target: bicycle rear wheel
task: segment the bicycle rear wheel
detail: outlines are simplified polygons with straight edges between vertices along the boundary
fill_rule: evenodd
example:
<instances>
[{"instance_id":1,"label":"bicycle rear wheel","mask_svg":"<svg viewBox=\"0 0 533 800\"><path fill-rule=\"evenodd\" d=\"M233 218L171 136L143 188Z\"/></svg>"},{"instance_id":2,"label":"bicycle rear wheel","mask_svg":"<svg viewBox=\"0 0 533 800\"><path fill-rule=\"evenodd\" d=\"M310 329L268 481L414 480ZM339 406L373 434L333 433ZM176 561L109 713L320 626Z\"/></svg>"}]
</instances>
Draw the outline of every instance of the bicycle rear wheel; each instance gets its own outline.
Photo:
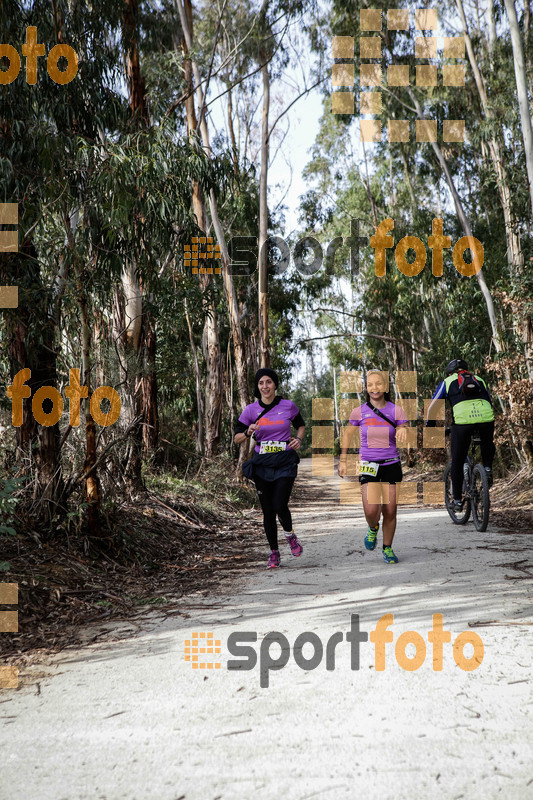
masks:
<instances>
[{"instance_id":1,"label":"bicycle rear wheel","mask_svg":"<svg viewBox=\"0 0 533 800\"><path fill-rule=\"evenodd\" d=\"M483 466L476 464L472 472L472 511L474 524L477 530L481 532L486 530L488 523L490 507L490 503L489 482L487 474Z\"/></svg>"},{"instance_id":2,"label":"bicycle rear wheel","mask_svg":"<svg viewBox=\"0 0 533 800\"><path fill-rule=\"evenodd\" d=\"M444 474L445 502L446 508L452 520L455 524L462 525L466 524L470 518L471 508L471 502L469 497L465 497L465 486L463 481L463 508L462 512L458 513L453 510L453 491L451 479L451 463L449 463L446 468Z\"/></svg>"}]
</instances>

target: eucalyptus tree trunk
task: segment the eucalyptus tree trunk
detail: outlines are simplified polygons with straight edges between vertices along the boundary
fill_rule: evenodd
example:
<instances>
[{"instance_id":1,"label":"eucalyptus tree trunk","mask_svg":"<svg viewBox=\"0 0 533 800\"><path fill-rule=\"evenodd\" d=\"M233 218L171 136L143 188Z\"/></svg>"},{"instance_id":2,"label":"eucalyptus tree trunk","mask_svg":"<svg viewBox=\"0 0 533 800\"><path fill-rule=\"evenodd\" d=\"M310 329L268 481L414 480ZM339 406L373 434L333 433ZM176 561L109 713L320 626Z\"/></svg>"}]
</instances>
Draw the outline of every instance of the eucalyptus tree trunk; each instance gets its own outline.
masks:
<instances>
[{"instance_id":1,"label":"eucalyptus tree trunk","mask_svg":"<svg viewBox=\"0 0 533 800\"><path fill-rule=\"evenodd\" d=\"M160 431L158 401L157 395L158 391L156 365L157 338L154 322L149 313L145 313L144 322L144 332L145 340L143 344L144 360L141 383L141 406L143 410L144 418L142 430L143 448L143 454L146 459L157 447Z\"/></svg>"},{"instance_id":2,"label":"eucalyptus tree trunk","mask_svg":"<svg viewBox=\"0 0 533 800\"><path fill-rule=\"evenodd\" d=\"M422 316L423 328L426 334L428 346L431 346L432 339L428 309L433 310L437 305L435 298L435 289L433 284L425 286L423 282L419 281L417 290L421 301L420 306L420 311ZM401 157L409 195L409 203L413 222L416 217L418 208L408 163L403 143L399 144ZM415 354L415 350L411 347L411 354L412 364L414 365ZM410 448L408 448L408 461L410 464ZM414 366L411 367L404 367L404 369L414 369ZM423 331L421 331L421 341L423 338ZM411 341L414 336L411 332ZM439 196L439 206L440 204L440 194ZM441 326L434 325L437 328Z\"/></svg>"},{"instance_id":3,"label":"eucalyptus tree trunk","mask_svg":"<svg viewBox=\"0 0 533 800\"><path fill-rule=\"evenodd\" d=\"M148 125L150 121L144 81L141 74L138 45L138 5L137 0L124 0L122 19L123 46L130 107L133 115L137 117L140 124Z\"/></svg>"},{"instance_id":4,"label":"eucalyptus tree trunk","mask_svg":"<svg viewBox=\"0 0 533 800\"><path fill-rule=\"evenodd\" d=\"M84 288L78 284L79 301L80 305L82 328L82 377L80 383L88 388L88 396L84 399L86 442L86 455L83 467L86 474L94 467L96 461L96 432L95 423L90 411L91 379L90 355L91 351L91 328L88 317L87 308L87 300ZM85 496L87 503L87 518L89 535L94 537L99 536L100 487L96 468L85 478Z\"/></svg>"},{"instance_id":5,"label":"eucalyptus tree trunk","mask_svg":"<svg viewBox=\"0 0 533 800\"><path fill-rule=\"evenodd\" d=\"M197 405L198 415L205 414L205 418L198 427L197 451L210 457L217 453L220 437L222 406L222 386L223 382L222 361L219 339L219 323L214 299L211 299L204 307L205 320L202 341L202 347L206 370L205 385L199 384L197 371ZM198 131L198 123L195 105L193 67L190 56L193 38L193 27L192 6L189 0L185 0L183 9L179 1L180 9L180 17L183 13L182 26L185 35L181 45L184 56L184 70L189 93L185 103L188 133L191 143L195 141ZM198 181L193 181L192 190L192 204L198 226L205 235L207 229L207 220L205 195ZM204 296L211 296L210 287L213 281L213 276L209 274L199 274L199 281ZM189 326L189 332L192 337L192 327ZM189 34L189 38L185 34L185 29ZM200 438L203 433L206 438Z\"/></svg>"},{"instance_id":6,"label":"eucalyptus tree trunk","mask_svg":"<svg viewBox=\"0 0 533 800\"><path fill-rule=\"evenodd\" d=\"M124 267L121 277L122 293L117 289L115 293L115 313L114 317L115 333L120 360L120 374L122 389L122 427L128 428L136 417L143 413L141 388L142 380L142 356L141 349L143 318L143 306L141 290L135 265L131 260ZM128 439L124 461L124 476L131 490L136 490L142 486L141 468L142 430L139 424L131 433Z\"/></svg>"},{"instance_id":7,"label":"eucalyptus tree trunk","mask_svg":"<svg viewBox=\"0 0 533 800\"><path fill-rule=\"evenodd\" d=\"M261 146L261 164L259 198L259 250L258 261L259 273L258 296L259 330L259 367L270 367L270 353L268 323L268 258L267 249L265 245L268 233L268 200L267 196L268 182L270 85L270 78L266 54L264 50L260 50L261 69L263 81L263 100Z\"/></svg>"},{"instance_id":8,"label":"eucalyptus tree trunk","mask_svg":"<svg viewBox=\"0 0 533 800\"><path fill-rule=\"evenodd\" d=\"M514 0L504 0L510 30L517 91L527 171L529 186L531 208L533 212L533 131L529 106L523 46L518 23Z\"/></svg>"},{"instance_id":9,"label":"eucalyptus tree trunk","mask_svg":"<svg viewBox=\"0 0 533 800\"><path fill-rule=\"evenodd\" d=\"M204 404L204 397L202 379L195 340L187 303L186 297L184 300L185 313L189 334L189 339L191 347L195 377L198 417L197 430L197 434L195 446L196 451L199 455L203 453L204 433L204 415L205 411Z\"/></svg>"},{"instance_id":10,"label":"eucalyptus tree trunk","mask_svg":"<svg viewBox=\"0 0 533 800\"><path fill-rule=\"evenodd\" d=\"M494 49L496 42L496 26L494 10L494 4L493 0L488 0L487 4L488 24L488 49L490 65L493 66L493 59Z\"/></svg>"},{"instance_id":11,"label":"eucalyptus tree trunk","mask_svg":"<svg viewBox=\"0 0 533 800\"><path fill-rule=\"evenodd\" d=\"M123 405L124 410L123 421L127 427L136 417L140 417L140 423L132 430L128 441L124 472L131 489L142 488L141 465L141 453L154 445L153 432L158 430L157 387L155 371L155 352L156 344L155 331L143 309L143 292L137 270L137 254L133 253L124 267L121 278L123 309L120 297L115 297L115 305L119 320L119 334L117 342L121 353L121 377L125 395ZM144 80L141 73L138 43L139 33L138 0L124 0L122 19L122 33L126 78L132 118L139 128L151 125ZM148 432L143 431L146 424L150 426Z\"/></svg>"},{"instance_id":12,"label":"eucalyptus tree trunk","mask_svg":"<svg viewBox=\"0 0 533 800\"><path fill-rule=\"evenodd\" d=\"M259 62L261 69L263 88L263 98L261 140L261 163L259 197L259 234L258 243L259 247L258 258L259 277L258 282L258 310L259 332L258 351L260 367L270 367L270 353L268 315L268 253L265 245L268 234L268 178L270 133L269 128L270 91L269 54L266 45L260 45L259 50ZM266 20L269 0L263 0L259 14L260 28L266 35Z\"/></svg>"},{"instance_id":13,"label":"eucalyptus tree trunk","mask_svg":"<svg viewBox=\"0 0 533 800\"><path fill-rule=\"evenodd\" d=\"M230 87L227 93L228 101L228 108L227 113L228 127L232 149L232 153L235 175L238 175L239 169L239 156L233 121L233 106L232 91Z\"/></svg>"},{"instance_id":14,"label":"eucalyptus tree trunk","mask_svg":"<svg viewBox=\"0 0 533 800\"><path fill-rule=\"evenodd\" d=\"M221 253L223 285L228 309L228 317L231 329L234 349L235 367L239 400L242 408L248 403L248 389L245 353L245 347L240 323L238 302L232 275L229 268L229 256L226 240L219 217L216 198L213 189L209 194L209 207L212 223ZM197 62L191 55L193 39L192 16L192 3L188 0L175 0L178 9L186 46L188 51L195 84L195 93L200 111L199 116L199 125L200 135L203 147L208 156L212 156L207 125L205 117L205 94L201 85L201 78ZM221 397L221 388L219 384L218 390Z\"/></svg>"}]
</instances>

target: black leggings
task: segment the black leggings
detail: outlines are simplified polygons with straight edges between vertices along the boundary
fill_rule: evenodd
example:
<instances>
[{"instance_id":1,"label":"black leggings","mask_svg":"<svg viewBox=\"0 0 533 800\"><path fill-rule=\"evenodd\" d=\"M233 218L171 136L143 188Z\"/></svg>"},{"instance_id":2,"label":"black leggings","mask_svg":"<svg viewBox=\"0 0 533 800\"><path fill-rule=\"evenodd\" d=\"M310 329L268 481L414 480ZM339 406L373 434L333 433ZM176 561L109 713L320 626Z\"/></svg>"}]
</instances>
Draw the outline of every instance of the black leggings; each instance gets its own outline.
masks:
<instances>
[{"instance_id":1,"label":"black leggings","mask_svg":"<svg viewBox=\"0 0 533 800\"><path fill-rule=\"evenodd\" d=\"M277 514L285 532L292 531L292 519L288 504L295 479L294 477L282 477L272 481L266 481L254 475L254 482L256 486L263 512L265 533L271 550L278 550L278 538L276 516Z\"/></svg>"},{"instance_id":2,"label":"black leggings","mask_svg":"<svg viewBox=\"0 0 533 800\"><path fill-rule=\"evenodd\" d=\"M462 499L463 473L463 466L467 456L472 434L477 431L480 435L481 441L480 445L483 464L486 467L492 467L495 451L493 440L494 432L494 421L471 424L453 424L451 430L451 448L452 464L451 475L454 499Z\"/></svg>"}]
</instances>

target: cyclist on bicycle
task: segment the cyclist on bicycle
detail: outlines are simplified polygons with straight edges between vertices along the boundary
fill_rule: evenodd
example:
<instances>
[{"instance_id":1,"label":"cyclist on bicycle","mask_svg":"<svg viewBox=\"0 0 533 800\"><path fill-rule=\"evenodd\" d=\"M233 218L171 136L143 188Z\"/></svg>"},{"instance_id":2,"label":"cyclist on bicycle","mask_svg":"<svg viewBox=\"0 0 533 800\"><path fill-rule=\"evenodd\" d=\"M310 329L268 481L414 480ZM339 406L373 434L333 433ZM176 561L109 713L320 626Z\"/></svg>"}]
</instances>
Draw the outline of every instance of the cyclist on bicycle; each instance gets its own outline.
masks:
<instances>
[{"instance_id":1,"label":"cyclist on bicycle","mask_svg":"<svg viewBox=\"0 0 533 800\"><path fill-rule=\"evenodd\" d=\"M448 398L452 409L453 421L451 429L451 455L452 459L451 474L453 493L453 510L459 513L462 509L463 466L467 456L472 434L478 432L481 440L480 444L483 463L489 479L489 486L492 485L492 467L495 451L493 440L494 434L494 416L490 393L484 379L469 372L467 363L461 359L453 359L446 367L447 377L440 384L434 394L427 413L426 426L435 426L435 420L431 419L432 407L437 400Z\"/></svg>"}]
</instances>

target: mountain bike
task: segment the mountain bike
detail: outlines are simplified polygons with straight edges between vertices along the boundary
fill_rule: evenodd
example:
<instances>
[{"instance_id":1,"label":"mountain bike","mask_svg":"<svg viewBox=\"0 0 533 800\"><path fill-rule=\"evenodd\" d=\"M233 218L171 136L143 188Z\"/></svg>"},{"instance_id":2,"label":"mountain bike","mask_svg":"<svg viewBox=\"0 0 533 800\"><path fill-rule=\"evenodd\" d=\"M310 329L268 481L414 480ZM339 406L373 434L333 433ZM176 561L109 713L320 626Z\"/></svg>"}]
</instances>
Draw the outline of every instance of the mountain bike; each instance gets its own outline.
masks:
<instances>
[{"instance_id":1,"label":"mountain bike","mask_svg":"<svg viewBox=\"0 0 533 800\"><path fill-rule=\"evenodd\" d=\"M445 502L446 508L452 520L456 524L463 525L467 523L471 513L476 530L481 532L487 529L490 508L489 479L483 465L479 463L473 464L475 450L481 441L478 432L473 432L470 448L471 458L468 453L463 468L464 479L463 484L463 508L460 513L453 510L453 493L451 477L451 461L446 467L444 472ZM451 428L446 428L446 435L450 433Z\"/></svg>"}]
</instances>

